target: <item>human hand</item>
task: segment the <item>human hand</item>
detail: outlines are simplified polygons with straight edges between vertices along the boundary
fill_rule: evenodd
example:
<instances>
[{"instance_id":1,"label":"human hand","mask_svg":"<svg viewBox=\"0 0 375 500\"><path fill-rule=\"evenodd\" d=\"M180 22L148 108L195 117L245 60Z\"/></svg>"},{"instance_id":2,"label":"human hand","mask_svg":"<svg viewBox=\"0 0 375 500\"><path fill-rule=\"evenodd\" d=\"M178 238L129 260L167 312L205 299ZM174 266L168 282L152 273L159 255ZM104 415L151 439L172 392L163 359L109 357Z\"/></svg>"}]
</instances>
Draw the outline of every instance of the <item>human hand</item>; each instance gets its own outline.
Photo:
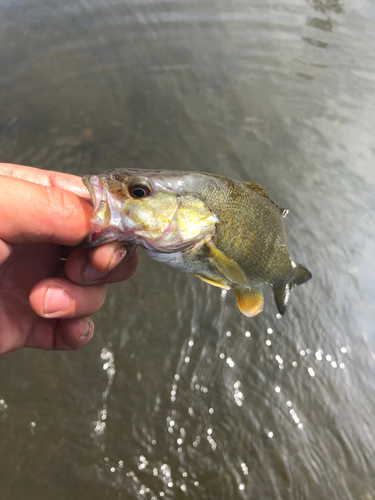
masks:
<instances>
[{"instance_id":1,"label":"human hand","mask_svg":"<svg viewBox=\"0 0 375 500\"><path fill-rule=\"evenodd\" d=\"M117 242L90 249L78 246L88 234L92 209L89 194L80 177L28 167L0 163L0 355L24 347L32 347L50 350L74 350L86 345L92 337L94 330L93 322L89 317L101 307L105 298L107 283L125 280L134 274L137 263L137 253Z\"/></svg>"}]
</instances>

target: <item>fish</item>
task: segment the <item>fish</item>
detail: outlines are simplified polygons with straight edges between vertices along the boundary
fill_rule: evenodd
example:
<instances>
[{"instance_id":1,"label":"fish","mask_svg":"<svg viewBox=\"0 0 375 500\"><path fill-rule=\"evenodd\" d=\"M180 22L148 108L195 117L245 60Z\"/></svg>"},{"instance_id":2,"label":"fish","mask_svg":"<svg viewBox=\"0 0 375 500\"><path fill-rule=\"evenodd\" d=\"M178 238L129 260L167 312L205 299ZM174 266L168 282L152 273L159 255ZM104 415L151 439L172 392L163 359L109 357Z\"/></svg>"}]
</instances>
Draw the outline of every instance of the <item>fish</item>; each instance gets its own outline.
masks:
<instances>
[{"instance_id":1,"label":"fish","mask_svg":"<svg viewBox=\"0 0 375 500\"><path fill-rule=\"evenodd\" d=\"M193 274L208 284L227 290L233 289L239 310L247 317L253 317L263 310L264 302L261 286L266 283L272 287L278 311L281 315L285 313L292 289L310 279L312 274L304 267L291 259L286 243L286 236L283 220L288 210L279 207L270 199L262 186L252 182L243 182L214 174L193 171L147 170L119 168L106 171L98 175L83 175L83 180L91 195L93 206L90 230L84 245L90 247L118 241L141 247L149 257L183 272Z\"/></svg>"}]
</instances>

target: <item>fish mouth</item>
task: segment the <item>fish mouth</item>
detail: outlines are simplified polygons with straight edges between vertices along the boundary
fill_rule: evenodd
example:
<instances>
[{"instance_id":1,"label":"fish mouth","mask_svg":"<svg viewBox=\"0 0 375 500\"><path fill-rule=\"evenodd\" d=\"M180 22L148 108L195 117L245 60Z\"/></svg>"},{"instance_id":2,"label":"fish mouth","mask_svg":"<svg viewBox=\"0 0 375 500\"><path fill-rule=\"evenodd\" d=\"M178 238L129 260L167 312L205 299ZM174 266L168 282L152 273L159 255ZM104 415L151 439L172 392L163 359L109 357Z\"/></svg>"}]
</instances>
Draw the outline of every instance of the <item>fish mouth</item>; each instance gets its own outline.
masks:
<instances>
[{"instance_id":1,"label":"fish mouth","mask_svg":"<svg viewBox=\"0 0 375 500\"><path fill-rule=\"evenodd\" d=\"M103 184L99 177L95 175L85 175L82 179L90 194L93 204L93 210L94 214L97 211L102 200L103 190Z\"/></svg>"},{"instance_id":2,"label":"fish mouth","mask_svg":"<svg viewBox=\"0 0 375 500\"><path fill-rule=\"evenodd\" d=\"M86 247L91 247L100 245L118 239L118 229L111 224L112 216L113 215L110 207L111 203L111 196L101 178L95 174L90 176L84 176L83 181L89 191L92 200L93 208L93 214L90 220L91 225L88 235L82 244Z\"/></svg>"}]
</instances>

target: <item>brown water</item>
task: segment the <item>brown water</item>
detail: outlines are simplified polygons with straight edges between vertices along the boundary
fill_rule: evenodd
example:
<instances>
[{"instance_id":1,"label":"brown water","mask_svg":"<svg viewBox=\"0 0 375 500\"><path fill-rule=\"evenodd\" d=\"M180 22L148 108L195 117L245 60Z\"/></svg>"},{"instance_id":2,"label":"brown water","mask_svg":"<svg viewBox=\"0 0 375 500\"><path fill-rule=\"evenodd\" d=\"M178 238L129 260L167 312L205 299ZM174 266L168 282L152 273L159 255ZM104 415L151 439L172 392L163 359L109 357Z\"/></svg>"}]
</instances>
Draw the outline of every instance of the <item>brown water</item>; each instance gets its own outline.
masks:
<instances>
[{"instance_id":1,"label":"brown water","mask_svg":"<svg viewBox=\"0 0 375 500\"><path fill-rule=\"evenodd\" d=\"M312 270L313 280L294 291L286 316L278 320L270 290L266 288L266 312L251 320L238 313L232 294L222 297L221 291L141 256L138 273L128 282L111 286L105 306L96 317L96 337L86 349L76 353L49 353L26 349L0 359L0 500L79 499L216 499L375 500L375 93L375 8L372 0L290 0L110 1L2 0L0 7L0 160L79 174L94 173L113 167L163 168L205 171L263 184L276 203L291 210L285 222L292 257Z\"/></svg>"}]
</instances>

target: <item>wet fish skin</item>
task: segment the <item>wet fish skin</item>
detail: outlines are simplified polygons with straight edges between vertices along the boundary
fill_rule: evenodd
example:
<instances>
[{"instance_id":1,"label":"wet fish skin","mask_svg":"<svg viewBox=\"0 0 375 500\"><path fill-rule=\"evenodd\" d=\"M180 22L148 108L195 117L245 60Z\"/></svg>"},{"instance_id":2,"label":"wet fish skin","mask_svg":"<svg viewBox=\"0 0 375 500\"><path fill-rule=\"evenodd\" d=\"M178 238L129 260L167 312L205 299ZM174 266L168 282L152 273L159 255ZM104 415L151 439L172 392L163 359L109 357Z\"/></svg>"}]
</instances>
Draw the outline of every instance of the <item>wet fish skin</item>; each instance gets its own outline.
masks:
<instances>
[{"instance_id":1,"label":"wet fish skin","mask_svg":"<svg viewBox=\"0 0 375 500\"><path fill-rule=\"evenodd\" d=\"M266 282L273 287L276 303L280 313L284 315L291 289L311 278L309 270L291 260L286 244L283 217L286 211L278 207L270 200L261 186L251 183L246 183L213 174L193 172L116 169L104 172L97 176L85 176L84 180L93 199L94 209L87 245L92 246L115 240L120 240L141 246L150 257L182 271L194 274L212 285L234 290L239 308L246 316L254 316L263 310L263 298L259 285Z\"/></svg>"}]
</instances>

